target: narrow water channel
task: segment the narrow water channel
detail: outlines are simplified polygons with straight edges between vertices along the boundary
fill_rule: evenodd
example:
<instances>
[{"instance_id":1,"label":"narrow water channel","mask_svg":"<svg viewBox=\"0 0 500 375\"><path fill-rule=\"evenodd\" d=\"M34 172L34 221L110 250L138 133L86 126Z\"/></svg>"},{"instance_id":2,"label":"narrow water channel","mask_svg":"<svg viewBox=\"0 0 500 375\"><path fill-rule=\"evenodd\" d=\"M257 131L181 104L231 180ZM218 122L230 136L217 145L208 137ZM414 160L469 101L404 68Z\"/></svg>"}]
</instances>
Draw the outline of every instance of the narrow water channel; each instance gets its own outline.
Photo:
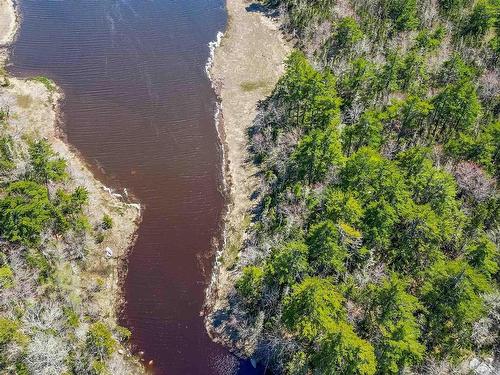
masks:
<instances>
[{"instance_id":1,"label":"narrow water channel","mask_svg":"<svg viewBox=\"0 0 500 375\"><path fill-rule=\"evenodd\" d=\"M132 330L134 347L144 352L145 362L153 361L155 374L256 374L248 363L240 362L221 347L211 342L206 333L200 313L211 265L211 240L219 235L223 198L220 192L220 152L213 117L215 98L203 69L208 56L207 44L224 26L226 19L223 0L21 0L22 25L12 52L9 70L17 76L47 75L64 89L65 97L62 107L65 132L70 143L79 151L95 173L104 183L117 189L127 188L145 207L143 221L138 233L138 240L131 252L124 290L126 301L122 322Z\"/></svg>"}]
</instances>

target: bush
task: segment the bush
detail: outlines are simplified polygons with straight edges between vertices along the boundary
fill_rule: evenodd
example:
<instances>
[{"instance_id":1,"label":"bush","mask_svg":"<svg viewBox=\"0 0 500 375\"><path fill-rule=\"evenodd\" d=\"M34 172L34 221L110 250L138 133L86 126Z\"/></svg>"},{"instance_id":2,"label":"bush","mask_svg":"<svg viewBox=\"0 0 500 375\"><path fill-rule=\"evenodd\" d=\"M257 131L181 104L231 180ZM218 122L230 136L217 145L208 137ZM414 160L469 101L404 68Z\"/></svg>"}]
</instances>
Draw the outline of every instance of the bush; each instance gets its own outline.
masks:
<instances>
[{"instance_id":1,"label":"bush","mask_svg":"<svg viewBox=\"0 0 500 375\"><path fill-rule=\"evenodd\" d=\"M86 345L87 343L87 348L91 354L103 360L113 354L116 348L116 342L112 336L111 332L105 324L101 322L96 323L92 324L87 334Z\"/></svg>"},{"instance_id":2,"label":"bush","mask_svg":"<svg viewBox=\"0 0 500 375\"><path fill-rule=\"evenodd\" d=\"M75 328L79 326L79 315L75 312L73 308L69 307L65 307L64 309L63 307L63 312L68 322L68 323L71 327L75 327Z\"/></svg>"},{"instance_id":3,"label":"bush","mask_svg":"<svg viewBox=\"0 0 500 375\"><path fill-rule=\"evenodd\" d=\"M103 217L102 222L102 227L104 230L108 230L112 228L113 226L113 221L111 217L109 215L105 214Z\"/></svg>"},{"instance_id":4,"label":"bush","mask_svg":"<svg viewBox=\"0 0 500 375\"><path fill-rule=\"evenodd\" d=\"M116 329L116 334L121 342L126 342L131 339L129 338L133 335L132 334L128 328L120 326L117 326Z\"/></svg>"},{"instance_id":5,"label":"bush","mask_svg":"<svg viewBox=\"0 0 500 375\"><path fill-rule=\"evenodd\" d=\"M0 137L0 173L4 173L10 171L15 168L15 164L13 160L14 156L14 146L11 137ZM1 112L0 117L1 119Z\"/></svg>"},{"instance_id":6,"label":"bush","mask_svg":"<svg viewBox=\"0 0 500 375\"><path fill-rule=\"evenodd\" d=\"M116 329L116 333L118 337L118 338L121 342L125 342L129 340L132 334L130 330L125 327L119 326L117 326Z\"/></svg>"},{"instance_id":7,"label":"bush","mask_svg":"<svg viewBox=\"0 0 500 375\"><path fill-rule=\"evenodd\" d=\"M27 255L26 260L29 266L38 270L39 274L38 281L42 283L46 282L53 273L53 267L45 257L43 254L33 251Z\"/></svg>"},{"instance_id":8,"label":"bush","mask_svg":"<svg viewBox=\"0 0 500 375\"><path fill-rule=\"evenodd\" d=\"M5 266L0 267L0 289L4 288L8 288L12 287L13 283L13 273L11 269L8 265L3 265Z\"/></svg>"},{"instance_id":9,"label":"bush","mask_svg":"<svg viewBox=\"0 0 500 375\"><path fill-rule=\"evenodd\" d=\"M15 321L8 319L0 317L0 347L8 343L13 339L18 327L18 325Z\"/></svg>"}]
</instances>

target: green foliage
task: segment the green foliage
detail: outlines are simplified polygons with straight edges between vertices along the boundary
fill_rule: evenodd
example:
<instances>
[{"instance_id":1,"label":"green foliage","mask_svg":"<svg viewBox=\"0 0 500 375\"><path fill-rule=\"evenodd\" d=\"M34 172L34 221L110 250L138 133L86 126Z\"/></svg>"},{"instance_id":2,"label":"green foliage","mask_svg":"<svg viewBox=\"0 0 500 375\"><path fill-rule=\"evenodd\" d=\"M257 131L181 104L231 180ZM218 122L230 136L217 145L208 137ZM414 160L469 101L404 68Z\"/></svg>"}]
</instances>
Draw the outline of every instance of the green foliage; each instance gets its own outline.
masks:
<instances>
[{"instance_id":1,"label":"green foliage","mask_svg":"<svg viewBox=\"0 0 500 375\"><path fill-rule=\"evenodd\" d=\"M46 77L42 76L38 76L31 79L34 81L36 81L42 83L46 88L51 93L55 91L57 87L56 86L54 82L50 79Z\"/></svg>"},{"instance_id":2,"label":"green foliage","mask_svg":"<svg viewBox=\"0 0 500 375\"><path fill-rule=\"evenodd\" d=\"M323 330L329 323L341 321L346 318L346 312L343 306L343 297L335 288L331 283L326 280L317 278L307 278L302 282L294 286L291 294L285 301L282 319L288 329L305 340L314 340Z\"/></svg>"},{"instance_id":3,"label":"green foliage","mask_svg":"<svg viewBox=\"0 0 500 375\"><path fill-rule=\"evenodd\" d=\"M34 182L28 181L18 181L10 184L6 190L7 195L2 199L0 199L0 235L10 241L19 242L27 246L36 246L40 241L40 233L47 228L53 220L53 206L48 198L47 191L44 187Z\"/></svg>"},{"instance_id":4,"label":"green foliage","mask_svg":"<svg viewBox=\"0 0 500 375\"><path fill-rule=\"evenodd\" d=\"M415 51L410 51L402 61L401 69L398 71L399 89L406 90L411 94L421 94L422 91L425 90L428 77L427 73L428 69L425 58L423 58L421 54Z\"/></svg>"},{"instance_id":5,"label":"green foliage","mask_svg":"<svg viewBox=\"0 0 500 375\"><path fill-rule=\"evenodd\" d=\"M496 245L482 232L479 236L466 247L465 251L467 259L470 265L489 277L496 274L499 270L499 266L498 262L500 259L500 254Z\"/></svg>"},{"instance_id":6,"label":"green foliage","mask_svg":"<svg viewBox=\"0 0 500 375\"><path fill-rule=\"evenodd\" d=\"M446 151L453 157L459 160L468 160L473 161L479 164L488 172L493 175L499 175L500 157L500 121L496 121L483 128L479 134L461 132L457 137L448 141L445 147Z\"/></svg>"},{"instance_id":7,"label":"green foliage","mask_svg":"<svg viewBox=\"0 0 500 375\"><path fill-rule=\"evenodd\" d=\"M383 141L383 122L382 124L383 115L377 111L367 110L363 114L357 123L345 129L343 133L343 147L346 153L350 154L362 147L367 146L375 149L379 149Z\"/></svg>"},{"instance_id":8,"label":"green foliage","mask_svg":"<svg viewBox=\"0 0 500 375\"><path fill-rule=\"evenodd\" d=\"M252 149L256 152L262 177L256 224L246 231L245 260L254 259L238 281L239 297L243 303L248 297L256 302L236 304L243 309L230 317L253 317L257 306L264 321L259 339L283 336L283 352L274 352L268 359L289 374L397 374L421 372L424 363L443 360L454 365L467 358L489 355L496 333L479 335L489 343L478 347L476 329L487 321L483 314L493 315L491 304L482 303L500 290L499 255L495 241L500 210L497 181L500 174L500 146L499 97L495 89L500 44L499 37L498 0L441 0L434 2L393 0L359 1L337 4L297 0L275 0L270 3L286 11L287 25L306 54L294 51L287 62L286 70L272 94L260 107L261 113L252 130Z\"/></svg>"},{"instance_id":9,"label":"green foliage","mask_svg":"<svg viewBox=\"0 0 500 375\"><path fill-rule=\"evenodd\" d=\"M427 51L434 51L440 46L445 35L445 30L443 27L439 27L432 31L427 29L425 29L420 31L416 38L416 47L422 50Z\"/></svg>"},{"instance_id":10,"label":"green foliage","mask_svg":"<svg viewBox=\"0 0 500 375\"><path fill-rule=\"evenodd\" d=\"M63 312L68 322L68 323L71 327L75 327L75 328L79 326L79 315L70 307L65 307L64 309L63 307Z\"/></svg>"},{"instance_id":11,"label":"green foliage","mask_svg":"<svg viewBox=\"0 0 500 375\"><path fill-rule=\"evenodd\" d=\"M434 211L441 214L450 213L457 209L455 200L456 196L456 183L452 175L434 167L432 162L429 157L430 153L429 149L419 147L415 147L402 152L398 156L398 164L405 174L405 180L412 193L412 197L415 202L419 204L429 204Z\"/></svg>"},{"instance_id":12,"label":"green foliage","mask_svg":"<svg viewBox=\"0 0 500 375\"><path fill-rule=\"evenodd\" d=\"M355 334L351 326L344 322L337 324L329 324L326 329L326 336L321 340L319 348L312 361L319 373L326 374L370 375L374 374L376 370L376 362L374 352L372 345L359 337Z\"/></svg>"},{"instance_id":13,"label":"green foliage","mask_svg":"<svg viewBox=\"0 0 500 375\"><path fill-rule=\"evenodd\" d=\"M85 230L88 226L85 222L86 219L82 216L82 211L85 204L86 206L88 199L88 191L82 187L77 187L73 193L69 194L62 189L58 189L56 193L55 202L56 225L59 232L64 232L71 228L77 231Z\"/></svg>"},{"instance_id":14,"label":"green foliage","mask_svg":"<svg viewBox=\"0 0 500 375\"><path fill-rule=\"evenodd\" d=\"M308 373L309 365L308 363L309 361L307 354L302 351L297 351L299 352L294 353L291 359L286 366L285 373L288 375L305 375Z\"/></svg>"},{"instance_id":15,"label":"green foliage","mask_svg":"<svg viewBox=\"0 0 500 375\"><path fill-rule=\"evenodd\" d=\"M13 285L14 280L13 276L14 276L12 271L10 267L7 265L5 265L0 267L0 289L4 289L11 288Z\"/></svg>"},{"instance_id":16,"label":"green foliage","mask_svg":"<svg viewBox=\"0 0 500 375\"><path fill-rule=\"evenodd\" d=\"M481 108L474 85L468 80L462 80L456 83L447 85L443 90L433 98L432 103L434 108L432 117L434 124L431 134L434 138L440 140L455 136L460 132L469 130L473 125L479 115Z\"/></svg>"},{"instance_id":17,"label":"green foliage","mask_svg":"<svg viewBox=\"0 0 500 375\"><path fill-rule=\"evenodd\" d=\"M486 278L463 261L456 260L447 262L438 262L429 270L421 292L421 299L426 309L426 338L427 346L437 355L441 357L448 355L455 356L459 355L461 350L470 348L470 342L472 323L480 318L484 312L481 294L491 290Z\"/></svg>"},{"instance_id":18,"label":"green foliage","mask_svg":"<svg viewBox=\"0 0 500 375\"><path fill-rule=\"evenodd\" d=\"M91 365L92 375L110 375L110 374L104 361L100 360L94 360Z\"/></svg>"},{"instance_id":19,"label":"green foliage","mask_svg":"<svg viewBox=\"0 0 500 375\"><path fill-rule=\"evenodd\" d=\"M419 23L417 16L417 0L388 0L384 1L389 18L393 21L396 29L400 31L403 30L411 30L417 27Z\"/></svg>"},{"instance_id":20,"label":"green foliage","mask_svg":"<svg viewBox=\"0 0 500 375\"><path fill-rule=\"evenodd\" d=\"M455 17L472 1L470 0L439 0L438 2L441 10L445 14L449 16Z\"/></svg>"},{"instance_id":21,"label":"green foliage","mask_svg":"<svg viewBox=\"0 0 500 375\"><path fill-rule=\"evenodd\" d=\"M290 27L296 29L300 34L304 33L306 28L310 23L314 23L329 18L330 14L329 9L337 2L334 0L308 0L305 2L298 0L264 0L268 5L275 7L282 5L286 8L290 18Z\"/></svg>"},{"instance_id":22,"label":"green foliage","mask_svg":"<svg viewBox=\"0 0 500 375\"><path fill-rule=\"evenodd\" d=\"M121 342L125 342L129 341L132 335L131 331L125 327L121 326L117 326L116 328L116 332L118 337Z\"/></svg>"},{"instance_id":23,"label":"green foliage","mask_svg":"<svg viewBox=\"0 0 500 375\"><path fill-rule=\"evenodd\" d=\"M483 37L494 24L498 15L498 4L494 5L494 0L480 0L475 4L471 14L464 23L462 27L461 33L463 36L472 38L477 40Z\"/></svg>"},{"instance_id":24,"label":"green foliage","mask_svg":"<svg viewBox=\"0 0 500 375\"><path fill-rule=\"evenodd\" d=\"M331 168L340 166L343 162L344 158L342 154L338 132L333 126L329 126L326 130L315 129L302 139L292 157L296 163L297 175L300 180L305 180L309 183L314 183L322 180Z\"/></svg>"},{"instance_id":25,"label":"green foliage","mask_svg":"<svg viewBox=\"0 0 500 375\"><path fill-rule=\"evenodd\" d=\"M111 217L109 215L105 214L104 215L102 219L102 227L105 231L106 230L112 229L113 225L113 221Z\"/></svg>"},{"instance_id":26,"label":"green foliage","mask_svg":"<svg viewBox=\"0 0 500 375\"><path fill-rule=\"evenodd\" d=\"M0 318L0 348L1 348L12 340L18 328L18 324L15 321L1 317Z\"/></svg>"},{"instance_id":27,"label":"green foliage","mask_svg":"<svg viewBox=\"0 0 500 375\"><path fill-rule=\"evenodd\" d=\"M439 226L440 222L438 217L431 209L428 205L417 205L411 201L400 207L401 211L400 213L401 217L400 221L395 228L395 238L390 250L386 252L387 262L392 268L401 272L408 273L425 268L440 258L441 254L440 249L440 245L444 238Z\"/></svg>"},{"instance_id":28,"label":"green foliage","mask_svg":"<svg viewBox=\"0 0 500 375\"><path fill-rule=\"evenodd\" d=\"M354 45L363 38L363 33L360 27L354 19L350 17L344 17L340 21L336 26L335 31L329 40L328 40L323 48L326 50L327 56L330 60L339 57L335 55L347 53L354 47Z\"/></svg>"},{"instance_id":29,"label":"green foliage","mask_svg":"<svg viewBox=\"0 0 500 375\"><path fill-rule=\"evenodd\" d=\"M67 162L63 159L58 157L51 148L49 144L46 140L40 140L32 143L30 146L29 150L31 169L28 175L30 179L36 182L46 184L51 181L56 182L62 181L67 177L66 168Z\"/></svg>"},{"instance_id":30,"label":"green foliage","mask_svg":"<svg viewBox=\"0 0 500 375\"><path fill-rule=\"evenodd\" d=\"M380 249L389 247L395 226L399 218L395 207L382 198L382 199L373 201L367 204L362 227L365 239L367 245L374 248Z\"/></svg>"},{"instance_id":31,"label":"green foliage","mask_svg":"<svg viewBox=\"0 0 500 375\"><path fill-rule=\"evenodd\" d=\"M474 68L466 63L458 54L453 54L453 56L448 60L444 62L440 68L436 78L435 79L438 85L455 84L462 82L469 82L476 76L476 72Z\"/></svg>"},{"instance_id":32,"label":"green foliage","mask_svg":"<svg viewBox=\"0 0 500 375\"><path fill-rule=\"evenodd\" d=\"M350 63L349 68L338 83L338 89L342 99L342 103L343 107L347 108L352 105L354 100L358 98L364 101L368 101L372 100L376 93L377 89L376 85L377 81L376 70L375 64L361 57L355 59Z\"/></svg>"},{"instance_id":33,"label":"green foliage","mask_svg":"<svg viewBox=\"0 0 500 375\"><path fill-rule=\"evenodd\" d=\"M347 223L355 227L361 224L361 221L364 215L364 210L354 193L349 191L345 192L341 190L333 189L329 189L325 196L325 213L328 218L334 222L342 222Z\"/></svg>"},{"instance_id":34,"label":"green foliage","mask_svg":"<svg viewBox=\"0 0 500 375\"><path fill-rule=\"evenodd\" d=\"M294 51L286 61L287 70L278 83L273 96L277 98L290 120L286 126L317 127L324 128L338 118L340 101L336 93L335 82L333 77L330 73L326 72L322 74L316 71L309 63L302 52Z\"/></svg>"},{"instance_id":35,"label":"green foliage","mask_svg":"<svg viewBox=\"0 0 500 375\"><path fill-rule=\"evenodd\" d=\"M247 303L251 305L255 305L260 298L262 290L264 277L264 270L260 267L252 266L248 266L244 268L242 275L238 280L235 285L236 289L243 297Z\"/></svg>"},{"instance_id":36,"label":"green foliage","mask_svg":"<svg viewBox=\"0 0 500 375\"><path fill-rule=\"evenodd\" d=\"M13 141L11 137L0 137L0 174L3 174L12 170L15 168L14 157L14 145Z\"/></svg>"},{"instance_id":37,"label":"green foliage","mask_svg":"<svg viewBox=\"0 0 500 375\"><path fill-rule=\"evenodd\" d=\"M345 264L348 254L346 248L340 244L340 235L339 231L332 221L323 221L311 227L308 233L307 243L309 250L309 261L312 267L320 273L327 274L342 274L346 269Z\"/></svg>"},{"instance_id":38,"label":"green foliage","mask_svg":"<svg viewBox=\"0 0 500 375\"><path fill-rule=\"evenodd\" d=\"M406 143L410 146L418 142L418 138L426 134L428 125L428 118L434 108L430 101L426 100L422 100L419 96L409 95L407 99L402 101L393 101L391 104L382 115L386 122L386 130L396 132L400 143ZM395 125L399 128L394 130Z\"/></svg>"},{"instance_id":39,"label":"green foliage","mask_svg":"<svg viewBox=\"0 0 500 375\"><path fill-rule=\"evenodd\" d=\"M90 353L101 360L108 358L112 354L113 354L116 348L116 342L112 336L111 332L105 324L100 322L98 322L91 325L89 330L87 334L86 344L88 349Z\"/></svg>"},{"instance_id":40,"label":"green foliage","mask_svg":"<svg viewBox=\"0 0 500 375\"><path fill-rule=\"evenodd\" d=\"M402 176L394 163L384 158L377 152L369 148L362 148L349 158L340 174L340 185L343 190L349 191L356 191L359 200L363 205L374 200L384 199L390 204L396 204L407 199L409 195Z\"/></svg>"},{"instance_id":41,"label":"green foliage","mask_svg":"<svg viewBox=\"0 0 500 375\"><path fill-rule=\"evenodd\" d=\"M307 259L308 257L308 250L305 244L298 242L290 242L281 248L273 250L269 259L264 268L264 272L267 282L275 282L279 285L283 286L288 285L292 285L304 275L305 275L309 267Z\"/></svg>"},{"instance_id":42,"label":"green foliage","mask_svg":"<svg viewBox=\"0 0 500 375\"><path fill-rule=\"evenodd\" d=\"M26 257L26 260L29 266L37 270L39 274L38 280L42 283L46 282L51 276L53 272L53 268L45 256L41 253L35 251L31 251Z\"/></svg>"},{"instance_id":43,"label":"green foliage","mask_svg":"<svg viewBox=\"0 0 500 375\"><path fill-rule=\"evenodd\" d=\"M380 337L375 349L378 364L377 369L377 374L399 374L422 360L426 348L419 342L420 330L415 314L421 307L416 297L407 293L407 284L395 274L382 281L380 285L372 285L369 290L369 304L370 308L366 323L370 335Z\"/></svg>"}]
</instances>

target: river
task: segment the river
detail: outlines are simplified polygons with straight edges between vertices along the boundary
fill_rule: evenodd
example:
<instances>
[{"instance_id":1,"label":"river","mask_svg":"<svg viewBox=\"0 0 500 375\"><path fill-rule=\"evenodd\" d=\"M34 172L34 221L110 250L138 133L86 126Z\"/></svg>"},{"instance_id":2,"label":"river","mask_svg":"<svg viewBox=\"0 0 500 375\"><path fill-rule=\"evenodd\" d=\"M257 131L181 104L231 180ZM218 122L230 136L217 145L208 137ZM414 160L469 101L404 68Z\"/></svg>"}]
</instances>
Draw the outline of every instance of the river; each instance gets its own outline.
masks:
<instances>
[{"instance_id":1,"label":"river","mask_svg":"<svg viewBox=\"0 0 500 375\"><path fill-rule=\"evenodd\" d=\"M219 236L224 200L221 190L221 153L213 118L216 99L203 69L208 57L208 44L225 25L226 17L223 0L43 0L21 0L22 25L12 52L9 69L16 76L45 75L57 82L66 95L62 105L64 132L70 144L77 149L93 171L105 184L121 191L124 187L145 209L136 244L131 250L124 288L125 303L121 323L132 330L135 351L143 351L145 362L153 361L152 371L157 374L258 374L248 363L240 361L208 338L200 314L213 260L212 240Z\"/></svg>"}]
</instances>

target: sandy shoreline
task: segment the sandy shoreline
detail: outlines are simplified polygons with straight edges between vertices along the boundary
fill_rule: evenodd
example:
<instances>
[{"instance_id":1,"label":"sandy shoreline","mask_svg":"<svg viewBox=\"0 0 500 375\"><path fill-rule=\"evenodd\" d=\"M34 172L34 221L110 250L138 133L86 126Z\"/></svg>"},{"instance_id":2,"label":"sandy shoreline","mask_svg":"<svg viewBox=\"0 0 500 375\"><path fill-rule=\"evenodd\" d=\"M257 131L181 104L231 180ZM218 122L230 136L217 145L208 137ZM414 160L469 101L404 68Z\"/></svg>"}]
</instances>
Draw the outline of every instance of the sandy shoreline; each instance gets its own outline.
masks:
<instances>
[{"instance_id":1,"label":"sandy shoreline","mask_svg":"<svg viewBox=\"0 0 500 375\"><path fill-rule=\"evenodd\" d=\"M7 48L14 40L17 30L19 22L18 23L17 14L13 0L0 0L0 20L2 21L0 24L0 69L4 66L8 56L8 52Z\"/></svg>"},{"instance_id":2,"label":"sandy shoreline","mask_svg":"<svg viewBox=\"0 0 500 375\"><path fill-rule=\"evenodd\" d=\"M13 40L17 30L16 13L14 5L12 0L0 0L0 19L3 21L0 24L0 46L3 47L9 45Z\"/></svg>"},{"instance_id":3,"label":"sandy shoreline","mask_svg":"<svg viewBox=\"0 0 500 375\"><path fill-rule=\"evenodd\" d=\"M257 103L269 95L284 70L284 60L292 48L285 40L277 22L263 14L259 5L250 1L242 0L227 0L228 25L220 44L215 50L209 75L220 101L220 112L218 118L218 130L223 142L224 149L226 190L229 196L228 210L225 222L225 242L217 257L212 282L207 294L207 305L206 328L213 340L229 345L223 337L219 335L213 324L213 313L223 309L227 304L227 296L233 286L237 272L232 270L244 239L245 230L250 221L250 211L255 203L250 199L257 185L256 171L247 149L247 130L252 124L257 114Z\"/></svg>"},{"instance_id":4,"label":"sandy shoreline","mask_svg":"<svg viewBox=\"0 0 500 375\"><path fill-rule=\"evenodd\" d=\"M8 46L13 42L18 26L19 21L13 1L9 0L0 0L0 79L9 83L0 87L0 108L8 108L10 113L8 131L11 137L21 145L25 135L35 138L46 138L54 150L67 160L69 179L66 187L73 188L80 186L85 187L89 194L89 203L85 210L92 226L99 225L105 213L113 219L113 227L99 245L93 241L89 246L89 251L84 267L77 272L81 280L88 283L99 278L104 278L105 291L95 297L103 321L107 321L111 325L117 325L119 309L122 305L121 283L124 273L128 251L134 243L136 230L141 218L140 205L127 202L126 198L114 193L95 178L83 160L65 141L59 125L60 121L59 105L63 95L59 88L48 86L36 80L20 79L5 75L2 71L8 56ZM112 249L112 257L105 256L108 248ZM121 354L128 357L128 353Z\"/></svg>"}]
</instances>

